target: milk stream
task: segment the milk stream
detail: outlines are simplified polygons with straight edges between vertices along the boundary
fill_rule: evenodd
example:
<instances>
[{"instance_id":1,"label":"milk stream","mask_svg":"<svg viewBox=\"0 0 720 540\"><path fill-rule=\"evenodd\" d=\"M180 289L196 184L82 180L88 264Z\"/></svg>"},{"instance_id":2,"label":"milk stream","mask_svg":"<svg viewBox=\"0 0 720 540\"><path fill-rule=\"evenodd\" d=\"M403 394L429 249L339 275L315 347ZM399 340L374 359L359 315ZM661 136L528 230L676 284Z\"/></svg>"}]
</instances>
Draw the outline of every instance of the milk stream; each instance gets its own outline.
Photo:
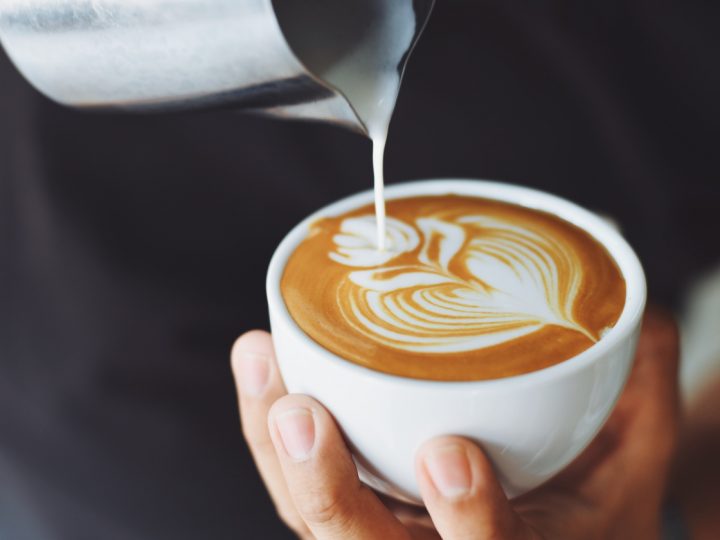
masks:
<instances>
[{"instance_id":1,"label":"milk stream","mask_svg":"<svg viewBox=\"0 0 720 540\"><path fill-rule=\"evenodd\" d=\"M386 231L386 214L384 192L384 154L387 136L387 131L378 133L371 134L373 156L374 190L374 198L376 219L377 237L377 249L384 252L386 248L385 242L387 234Z\"/></svg>"},{"instance_id":2,"label":"milk stream","mask_svg":"<svg viewBox=\"0 0 720 540\"><path fill-rule=\"evenodd\" d=\"M386 246L386 226L383 163L388 130L400 87L400 68L405 54L411 46L416 30L416 21L412 0L317 0L298 2L275 0L275 8L285 22L283 30L296 53L312 71L338 90L345 96L364 125L372 144L377 235L377 248L382 251L393 246Z\"/></svg>"},{"instance_id":3,"label":"milk stream","mask_svg":"<svg viewBox=\"0 0 720 540\"><path fill-rule=\"evenodd\" d=\"M377 248L381 251L386 250L386 218L384 192L384 156L390 121L393 114L401 82L399 68L404 55L411 45L415 32L415 17L411 0L372 0L372 5L376 16L369 32L349 56L326 73L327 80L343 92L364 124L372 144L373 181L377 232Z\"/></svg>"}]
</instances>

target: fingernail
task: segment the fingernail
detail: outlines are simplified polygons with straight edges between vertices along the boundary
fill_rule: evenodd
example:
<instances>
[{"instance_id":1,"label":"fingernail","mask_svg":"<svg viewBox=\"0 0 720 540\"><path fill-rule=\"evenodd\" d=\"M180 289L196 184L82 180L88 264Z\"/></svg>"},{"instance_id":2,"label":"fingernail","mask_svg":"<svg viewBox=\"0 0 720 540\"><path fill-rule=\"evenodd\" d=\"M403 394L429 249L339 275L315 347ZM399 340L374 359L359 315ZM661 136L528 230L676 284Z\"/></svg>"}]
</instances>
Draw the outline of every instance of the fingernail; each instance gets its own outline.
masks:
<instances>
[{"instance_id":1,"label":"fingernail","mask_svg":"<svg viewBox=\"0 0 720 540\"><path fill-rule=\"evenodd\" d=\"M252 352L242 352L240 355L240 379L239 383L243 394L250 396L260 396L264 391L268 384L270 371L270 364L268 356L263 354Z\"/></svg>"},{"instance_id":2,"label":"fingernail","mask_svg":"<svg viewBox=\"0 0 720 540\"><path fill-rule=\"evenodd\" d=\"M425 466L435 486L442 496L449 499L455 499L465 496L470 492L472 484L472 473L466 450L462 446L456 445L433 448L424 457Z\"/></svg>"},{"instance_id":3,"label":"fingernail","mask_svg":"<svg viewBox=\"0 0 720 540\"><path fill-rule=\"evenodd\" d=\"M302 408L295 408L281 413L275 417L275 421L286 452L296 462L306 461L310 456L314 443L315 436L314 421L312 413L308 409Z\"/></svg>"}]
</instances>

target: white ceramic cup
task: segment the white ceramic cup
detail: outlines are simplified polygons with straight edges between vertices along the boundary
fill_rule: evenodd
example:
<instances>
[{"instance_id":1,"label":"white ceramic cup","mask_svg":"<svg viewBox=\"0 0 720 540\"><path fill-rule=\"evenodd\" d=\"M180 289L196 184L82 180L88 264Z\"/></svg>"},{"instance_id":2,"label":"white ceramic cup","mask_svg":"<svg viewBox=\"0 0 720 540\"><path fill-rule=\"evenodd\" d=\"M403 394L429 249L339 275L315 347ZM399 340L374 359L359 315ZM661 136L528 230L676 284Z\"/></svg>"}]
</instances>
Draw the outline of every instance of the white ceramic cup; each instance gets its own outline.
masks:
<instances>
[{"instance_id":1,"label":"white ceramic cup","mask_svg":"<svg viewBox=\"0 0 720 540\"><path fill-rule=\"evenodd\" d=\"M626 302L618 322L599 342L576 356L558 364L526 374L488 381L452 382L410 379L378 372L345 360L312 341L291 318L281 294L280 282L288 257L306 237L310 224L321 216L336 216L374 201L370 191L351 196L328 206L305 219L288 234L276 250L269 267L267 289L272 333L279 367L288 392L308 394L323 404L333 415L350 444L363 481L382 492L408 502L421 501L414 473L414 455L419 446L432 437L451 434L463 436L478 442L490 458L508 496L515 497L539 485L568 465L590 442L607 419L622 390L632 364L646 298L645 278L638 257L613 226L594 214L566 200L535 190L496 182L448 179L419 181L387 187L386 199L425 195L459 194L504 201L554 214L587 231L607 249L617 263L626 282Z\"/></svg>"}]
</instances>

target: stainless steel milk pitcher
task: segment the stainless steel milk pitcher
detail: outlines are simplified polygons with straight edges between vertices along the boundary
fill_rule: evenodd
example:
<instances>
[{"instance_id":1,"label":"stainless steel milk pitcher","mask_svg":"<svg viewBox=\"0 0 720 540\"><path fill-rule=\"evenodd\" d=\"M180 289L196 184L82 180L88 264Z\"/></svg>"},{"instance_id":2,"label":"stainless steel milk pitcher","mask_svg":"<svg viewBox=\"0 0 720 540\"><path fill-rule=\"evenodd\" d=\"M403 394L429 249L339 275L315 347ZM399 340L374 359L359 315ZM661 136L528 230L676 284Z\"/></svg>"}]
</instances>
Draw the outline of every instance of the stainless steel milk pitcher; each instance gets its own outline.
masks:
<instances>
[{"instance_id":1,"label":"stainless steel milk pitcher","mask_svg":"<svg viewBox=\"0 0 720 540\"><path fill-rule=\"evenodd\" d=\"M82 108L119 108L137 110L165 110L219 106L336 123L367 134L366 126L341 88L330 82L339 62L352 72L358 47L362 48L384 22L392 18L394 27L384 26L386 37L404 33L409 36L392 68L399 77L433 6L434 0L0 0L0 41L19 71L40 91L59 103ZM372 75L366 71L354 74L356 82Z\"/></svg>"}]
</instances>

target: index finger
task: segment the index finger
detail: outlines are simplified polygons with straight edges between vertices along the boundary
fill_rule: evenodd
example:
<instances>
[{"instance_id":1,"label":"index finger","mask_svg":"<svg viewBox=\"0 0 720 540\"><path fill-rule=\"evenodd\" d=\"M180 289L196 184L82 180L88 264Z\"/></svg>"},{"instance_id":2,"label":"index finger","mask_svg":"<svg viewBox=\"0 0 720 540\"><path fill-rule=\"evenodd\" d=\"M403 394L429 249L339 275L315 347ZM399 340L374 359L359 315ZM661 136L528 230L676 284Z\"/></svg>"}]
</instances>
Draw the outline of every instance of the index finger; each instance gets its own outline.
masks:
<instances>
[{"instance_id":1,"label":"index finger","mask_svg":"<svg viewBox=\"0 0 720 540\"><path fill-rule=\"evenodd\" d=\"M277 368L274 349L270 336L267 332L256 330L245 334L236 341L232 349L231 358L238 396L242 430L263 481L274 502L277 511L282 520L300 536L308 536L308 530L297 511L290 495L268 430L268 413L272 404L287 393Z\"/></svg>"}]
</instances>

